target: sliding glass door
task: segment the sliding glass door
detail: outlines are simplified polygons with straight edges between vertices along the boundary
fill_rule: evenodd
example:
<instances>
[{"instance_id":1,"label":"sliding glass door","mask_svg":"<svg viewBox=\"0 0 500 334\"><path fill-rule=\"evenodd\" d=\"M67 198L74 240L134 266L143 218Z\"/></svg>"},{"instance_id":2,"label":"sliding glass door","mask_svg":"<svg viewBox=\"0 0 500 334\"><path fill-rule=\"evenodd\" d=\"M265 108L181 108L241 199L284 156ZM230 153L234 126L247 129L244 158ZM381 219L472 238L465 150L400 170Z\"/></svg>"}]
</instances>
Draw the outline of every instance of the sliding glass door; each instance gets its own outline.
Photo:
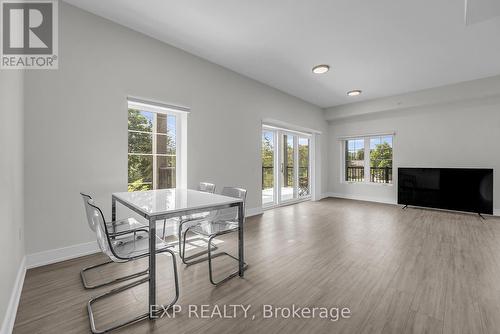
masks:
<instances>
[{"instance_id":1,"label":"sliding glass door","mask_svg":"<svg viewBox=\"0 0 500 334\"><path fill-rule=\"evenodd\" d=\"M282 129L277 129L269 127L264 127L262 131L262 203L263 207L275 206L295 201L309 198L311 193L310 186L311 167L310 158L310 136L306 134L300 134L295 132Z\"/></svg>"}]
</instances>

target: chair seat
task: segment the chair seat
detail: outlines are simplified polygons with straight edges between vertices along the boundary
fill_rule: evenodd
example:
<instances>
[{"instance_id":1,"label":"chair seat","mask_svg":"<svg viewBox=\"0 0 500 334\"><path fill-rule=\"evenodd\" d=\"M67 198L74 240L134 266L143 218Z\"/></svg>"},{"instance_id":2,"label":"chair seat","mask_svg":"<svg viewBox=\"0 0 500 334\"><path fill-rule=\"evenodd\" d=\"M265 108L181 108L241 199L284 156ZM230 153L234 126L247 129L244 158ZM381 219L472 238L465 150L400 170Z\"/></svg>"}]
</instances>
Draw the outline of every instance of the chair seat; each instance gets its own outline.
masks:
<instances>
[{"instance_id":1,"label":"chair seat","mask_svg":"<svg viewBox=\"0 0 500 334\"><path fill-rule=\"evenodd\" d=\"M106 223L110 233L118 233L132 230L134 229L143 228L147 225L145 225L137 221L136 219L132 218L125 218L127 219L123 219Z\"/></svg>"},{"instance_id":2,"label":"chair seat","mask_svg":"<svg viewBox=\"0 0 500 334\"><path fill-rule=\"evenodd\" d=\"M128 259L138 257L149 253L149 234L145 233L137 233L137 236L140 236L140 238L124 240L116 243L113 246L114 253L120 258L124 258ZM156 236L156 251L163 250L172 246L167 245L162 239Z\"/></svg>"},{"instance_id":3,"label":"chair seat","mask_svg":"<svg viewBox=\"0 0 500 334\"><path fill-rule=\"evenodd\" d=\"M238 222L234 221L218 221L214 222L208 221L204 221L192 227L190 227L190 231L199 234L207 236L211 236L216 235L222 233L233 231L238 229Z\"/></svg>"}]
</instances>

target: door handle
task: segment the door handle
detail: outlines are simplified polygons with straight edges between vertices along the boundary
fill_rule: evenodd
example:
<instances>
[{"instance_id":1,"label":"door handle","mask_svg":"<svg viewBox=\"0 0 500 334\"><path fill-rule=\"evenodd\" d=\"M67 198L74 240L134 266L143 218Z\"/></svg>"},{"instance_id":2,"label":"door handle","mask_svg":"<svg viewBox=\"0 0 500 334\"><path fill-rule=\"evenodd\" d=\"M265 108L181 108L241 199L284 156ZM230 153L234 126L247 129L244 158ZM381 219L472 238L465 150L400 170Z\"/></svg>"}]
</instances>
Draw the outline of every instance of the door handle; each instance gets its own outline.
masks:
<instances>
[{"instance_id":1,"label":"door handle","mask_svg":"<svg viewBox=\"0 0 500 334\"><path fill-rule=\"evenodd\" d=\"M281 163L281 173L284 173L284 163Z\"/></svg>"}]
</instances>

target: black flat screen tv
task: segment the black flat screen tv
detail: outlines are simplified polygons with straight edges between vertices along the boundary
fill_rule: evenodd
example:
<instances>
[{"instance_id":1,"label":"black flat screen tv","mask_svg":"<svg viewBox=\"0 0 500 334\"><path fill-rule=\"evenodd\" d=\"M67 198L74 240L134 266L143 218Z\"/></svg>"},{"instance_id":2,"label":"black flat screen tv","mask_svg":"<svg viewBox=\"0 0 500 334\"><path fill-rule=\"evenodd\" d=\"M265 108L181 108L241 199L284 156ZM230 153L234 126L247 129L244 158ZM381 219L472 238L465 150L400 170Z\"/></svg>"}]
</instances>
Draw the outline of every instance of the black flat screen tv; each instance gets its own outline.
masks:
<instances>
[{"instance_id":1,"label":"black flat screen tv","mask_svg":"<svg viewBox=\"0 0 500 334\"><path fill-rule=\"evenodd\" d=\"M435 208L460 211L489 214L493 214L493 169L474 169L452 168L398 168L398 204L414 206Z\"/></svg>"}]
</instances>

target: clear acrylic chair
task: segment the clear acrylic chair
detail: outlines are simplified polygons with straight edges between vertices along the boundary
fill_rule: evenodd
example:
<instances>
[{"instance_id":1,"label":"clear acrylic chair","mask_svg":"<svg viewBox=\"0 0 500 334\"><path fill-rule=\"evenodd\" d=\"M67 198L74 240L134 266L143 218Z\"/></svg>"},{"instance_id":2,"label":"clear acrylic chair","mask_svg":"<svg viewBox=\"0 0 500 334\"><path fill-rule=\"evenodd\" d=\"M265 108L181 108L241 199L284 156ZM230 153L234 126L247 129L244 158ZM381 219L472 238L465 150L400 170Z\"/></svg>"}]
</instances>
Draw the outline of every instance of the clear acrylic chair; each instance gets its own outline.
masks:
<instances>
[{"instance_id":1,"label":"clear acrylic chair","mask_svg":"<svg viewBox=\"0 0 500 334\"><path fill-rule=\"evenodd\" d=\"M204 212L200 213L196 213L191 215L181 217L178 226L179 257L184 258L184 253L182 248L181 250L182 238L182 230L190 225L194 225L198 221L207 217L212 213L209 212ZM205 182L200 182L198 188L199 191L210 193L215 193L216 185L211 183ZM194 258L206 254L206 251L201 251L190 256L189 258ZM193 239L189 240L191 243L203 239ZM218 248L215 246L213 246L212 250L216 250Z\"/></svg>"},{"instance_id":2,"label":"clear acrylic chair","mask_svg":"<svg viewBox=\"0 0 500 334\"><path fill-rule=\"evenodd\" d=\"M214 238L222 235L239 231L238 216L238 212L237 208L229 208L227 209L217 210L214 215L206 219L199 221L194 225L190 226L184 231L183 240L183 254L185 254L185 250L187 234L190 232L203 237L208 238L208 244L206 253L209 255L204 258L191 261L186 257L181 257L183 262L188 265L199 263L208 260L209 274L210 282L214 285L218 285L238 275L240 270L238 270L218 281L214 281L213 275L212 260L214 258L225 255L239 262L238 258L226 252L220 252L212 254L213 250L212 241ZM243 207L245 208L247 190L240 188L228 187L224 187L222 191L221 195L243 199ZM244 269L248 268L246 262L244 265Z\"/></svg>"},{"instance_id":3,"label":"clear acrylic chair","mask_svg":"<svg viewBox=\"0 0 500 334\"><path fill-rule=\"evenodd\" d=\"M178 238L179 256L183 259L183 254L181 253L182 249L182 233L183 229L188 223L192 223L196 221L207 217L211 212L203 212L201 213L197 213L189 215L182 216L177 219L178 227L178 232L177 234ZM215 193L216 185L212 183L204 182L200 182L197 189L199 191L210 193ZM165 239L166 223L167 220L163 220L163 239ZM193 255L192 257L200 256L207 253L204 251ZM196 241L195 239L190 241ZM215 246L214 250L217 248Z\"/></svg>"},{"instance_id":4,"label":"clear acrylic chair","mask_svg":"<svg viewBox=\"0 0 500 334\"><path fill-rule=\"evenodd\" d=\"M120 234L120 232L143 228L145 225L140 223L136 219L132 218L125 218L127 219L115 220L117 221L106 222L110 230L110 234ZM84 203L85 211L86 209L87 221L90 229L95 232L95 226L91 225L92 223L89 219L89 214L87 205L87 201L92 198L89 194L80 193Z\"/></svg>"},{"instance_id":5,"label":"clear acrylic chair","mask_svg":"<svg viewBox=\"0 0 500 334\"><path fill-rule=\"evenodd\" d=\"M145 226L133 218L129 218L127 219L119 220L111 222L104 222L109 230L111 230L110 235L114 243L121 243L132 237L141 237L133 233L131 234L127 232L145 228ZM105 266L114 262L111 259L102 263L84 268L81 270L80 274L83 285L85 289L93 289L142 276L149 274L147 270L138 272L133 274L106 281L100 284L90 284L86 278L85 273L91 270ZM93 199L89 194L80 193L83 200L88 226L95 233L97 229L96 221L93 217L94 209L89 205L88 201Z\"/></svg>"},{"instance_id":6,"label":"clear acrylic chair","mask_svg":"<svg viewBox=\"0 0 500 334\"><path fill-rule=\"evenodd\" d=\"M140 259L149 257L149 238L152 237L156 239L156 253L159 254L169 253L172 258L173 271L175 290L175 295L172 301L167 305L159 305L158 309L166 310L175 304L179 296L179 288L176 258L174 253L170 248L163 240L156 236L150 236L147 228L133 230L121 233L124 235L129 234L136 235L141 234L143 238L130 238L118 243L114 242L108 226L105 222L102 212L91 200L88 200L89 207L93 222L96 227L96 235L97 241L102 252L114 263L124 263ZM149 312L143 313L135 317L108 328L97 330L92 305L96 302L134 287L149 282L149 276L96 296L87 302L87 309L92 332L96 334L108 332L115 329L120 328L135 322L148 318L150 314Z\"/></svg>"}]
</instances>

